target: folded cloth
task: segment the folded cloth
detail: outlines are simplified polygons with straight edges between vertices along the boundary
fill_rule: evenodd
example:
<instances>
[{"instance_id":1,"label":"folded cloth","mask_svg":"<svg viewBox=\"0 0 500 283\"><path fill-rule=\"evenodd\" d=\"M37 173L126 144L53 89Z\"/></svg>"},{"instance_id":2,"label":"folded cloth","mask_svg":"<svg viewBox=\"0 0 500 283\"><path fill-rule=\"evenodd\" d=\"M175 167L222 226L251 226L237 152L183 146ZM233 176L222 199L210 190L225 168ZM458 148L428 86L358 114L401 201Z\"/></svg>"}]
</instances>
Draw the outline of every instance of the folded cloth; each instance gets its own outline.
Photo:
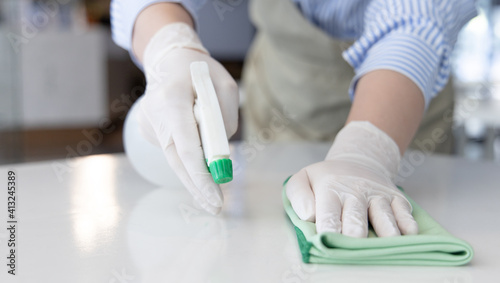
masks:
<instances>
[{"instance_id":1,"label":"folded cloth","mask_svg":"<svg viewBox=\"0 0 500 283\"><path fill-rule=\"evenodd\" d=\"M410 198L405 194L413 208L413 216L419 227L419 234L390 237L377 237L371 227L367 238L355 238L336 233L327 232L320 234L316 233L315 223L302 220L295 213L285 193L287 179L284 184L282 196L285 210L295 228L303 262L308 263L349 264L364 265L417 265L440 266L453 266L466 264L473 258L473 249L468 243L453 236L442 227L428 214Z\"/></svg>"}]
</instances>

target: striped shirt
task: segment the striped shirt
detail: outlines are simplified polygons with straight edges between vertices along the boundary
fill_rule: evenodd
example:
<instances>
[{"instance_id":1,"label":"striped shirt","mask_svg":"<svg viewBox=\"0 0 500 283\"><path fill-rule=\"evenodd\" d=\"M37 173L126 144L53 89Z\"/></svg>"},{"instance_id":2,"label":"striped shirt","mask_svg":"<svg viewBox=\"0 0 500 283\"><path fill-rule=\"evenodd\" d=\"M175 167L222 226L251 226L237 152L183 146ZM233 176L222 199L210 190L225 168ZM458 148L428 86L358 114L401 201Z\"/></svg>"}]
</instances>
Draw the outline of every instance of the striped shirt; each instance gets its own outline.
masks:
<instances>
[{"instance_id":1,"label":"striped shirt","mask_svg":"<svg viewBox=\"0 0 500 283\"><path fill-rule=\"evenodd\" d=\"M333 37L356 40L354 44L343 52L343 57L356 71L349 91L352 99L357 81L366 73L379 69L393 70L404 75L413 81L422 91L427 106L431 99L445 86L450 74L450 56L459 31L467 22L477 14L474 0L308 0L291 0L297 5L307 19ZM146 7L157 2L181 2L196 20L196 12L207 0L113 0L111 6L113 38L118 45L130 51L133 27L136 17Z\"/></svg>"}]
</instances>

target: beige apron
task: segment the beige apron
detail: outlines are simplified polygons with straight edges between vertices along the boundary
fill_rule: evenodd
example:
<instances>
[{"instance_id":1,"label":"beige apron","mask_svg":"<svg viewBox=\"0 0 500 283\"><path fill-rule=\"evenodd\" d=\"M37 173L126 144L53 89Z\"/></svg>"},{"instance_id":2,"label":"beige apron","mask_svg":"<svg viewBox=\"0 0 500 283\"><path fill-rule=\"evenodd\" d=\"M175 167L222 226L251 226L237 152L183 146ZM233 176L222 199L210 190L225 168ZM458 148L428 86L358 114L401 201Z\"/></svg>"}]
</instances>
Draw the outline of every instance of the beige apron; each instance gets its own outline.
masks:
<instances>
[{"instance_id":1,"label":"beige apron","mask_svg":"<svg viewBox=\"0 0 500 283\"><path fill-rule=\"evenodd\" d=\"M353 68L342 58L342 51L348 48L352 42L346 42L334 39L305 19L298 8L289 0L253 0L250 4L250 12L252 20L258 31L246 61L243 76L243 82L246 94L243 110L243 133L246 140L252 139L263 142L278 141L332 141L346 121L351 104L348 94L349 85L354 74ZM449 85L441 94L432 101L415 139L422 141L432 137L432 131L438 127L448 139L435 143L436 152L450 153L452 148L451 119L442 119L445 112L449 115L453 107L453 91Z\"/></svg>"}]
</instances>

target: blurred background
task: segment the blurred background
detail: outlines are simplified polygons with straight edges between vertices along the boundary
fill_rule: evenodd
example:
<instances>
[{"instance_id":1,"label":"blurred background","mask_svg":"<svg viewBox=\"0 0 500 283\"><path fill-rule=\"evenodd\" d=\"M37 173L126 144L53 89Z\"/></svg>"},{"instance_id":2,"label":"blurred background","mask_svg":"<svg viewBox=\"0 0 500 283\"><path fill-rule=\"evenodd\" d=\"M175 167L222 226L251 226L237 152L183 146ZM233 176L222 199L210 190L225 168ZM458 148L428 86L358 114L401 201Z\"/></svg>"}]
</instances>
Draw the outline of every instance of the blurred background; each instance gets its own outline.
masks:
<instances>
[{"instance_id":1,"label":"blurred background","mask_svg":"<svg viewBox=\"0 0 500 283\"><path fill-rule=\"evenodd\" d=\"M131 61L128 53L115 45L111 39L109 8L110 0L0 0L0 164L7 164L123 151L122 136L123 123L128 110L135 100L144 92L145 80L141 72ZM476 160L493 160L500 163L500 0L479 0L480 14L463 29L459 37L453 57L453 70L456 104L454 117L455 145L454 154ZM222 62L237 81L240 77L244 59L255 32L248 18L248 1L209 0L200 12L199 21L200 37L213 56ZM222 2L224 10L218 9ZM233 139L241 138L238 133Z\"/></svg>"}]
</instances>

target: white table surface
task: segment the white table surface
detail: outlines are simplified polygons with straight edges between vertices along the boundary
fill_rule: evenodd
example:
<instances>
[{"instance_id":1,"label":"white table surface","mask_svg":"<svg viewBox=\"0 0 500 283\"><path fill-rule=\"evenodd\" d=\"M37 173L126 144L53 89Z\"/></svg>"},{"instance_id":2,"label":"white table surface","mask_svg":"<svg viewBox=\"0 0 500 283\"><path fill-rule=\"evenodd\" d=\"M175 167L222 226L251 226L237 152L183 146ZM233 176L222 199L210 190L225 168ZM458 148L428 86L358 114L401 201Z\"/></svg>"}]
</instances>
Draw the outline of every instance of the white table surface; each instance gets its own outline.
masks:
<instances>
[{"instance_id":1,"label":"white table surface","mask_svg":"<svg viewBox=\"0 0 500 283\"><path fill-rule=\"evenodd\" d=\"M461 159L439 156L428 156L403 183L408 194L454 235L471 243L475 250L475 257L467 267L415 267L308 265L301 262L295 233L282 208L281 199L282 182L287 176L308 164L321 160L328 149L327 144L309 144L281 145L258 144L254 145L232 145L236 180L224 186L225 206L221 215L217 217L210 216L194 207L188 194L176 180L167 188L159 188L147 183L133 169L124 155L99 155L72 160L67 172L57 174L54 165L65 164L66 160L21 164L0 167L0 178L4 178L0 203L0 227L6 227L6 176L8 169L14 169L18 176L18 233L17 276L7 275L6 259L8 234L5 228L0 230L0 252L1 256L0 282L269 282L438 282L443 283L500 282L500 164L488 163L475 163Z\"/></svg>"}]
</instances>

